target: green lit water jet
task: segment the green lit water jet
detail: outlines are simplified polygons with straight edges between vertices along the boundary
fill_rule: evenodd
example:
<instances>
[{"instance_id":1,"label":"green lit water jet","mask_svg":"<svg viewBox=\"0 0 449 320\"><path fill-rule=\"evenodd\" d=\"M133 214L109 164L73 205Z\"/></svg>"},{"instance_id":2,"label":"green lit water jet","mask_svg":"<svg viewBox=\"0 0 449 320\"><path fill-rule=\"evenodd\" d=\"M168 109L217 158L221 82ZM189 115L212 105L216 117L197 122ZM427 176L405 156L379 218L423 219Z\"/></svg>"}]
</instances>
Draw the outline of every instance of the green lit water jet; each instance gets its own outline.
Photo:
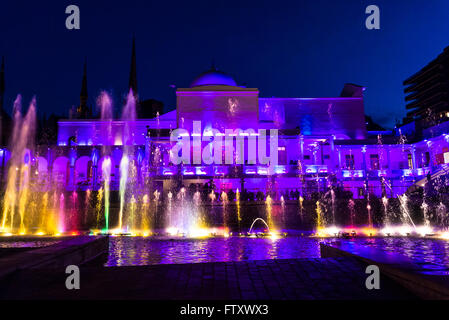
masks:
<instances>
[{"instance_id":1,"label":"green lit water jet","mask_svg":"<svg viewBox=\"0 0 449 320\"><path fill-rule=\"evenodd\" d=\"M120 199L119 222L118 230L122 230L123 224L123 217L125 200L125 196L128 177L129 161L127 154L123 155L120 164L120 187L119 191Z\"/></svg>"},{"instance_id":2,"label":"green lit water jet","mask_svg":"<svg viewBox=\"0 0 449 320\"><path fill-rule=\"evenodd\" d=\"M105 231L107 232L109 228L109 212L110 202L109 204L110 198L110 187L111 165L111 161L110 157L106 157L103 162L102 165L102 171L104 182L104 196L105 206L104 210L105 222Z\"/></svg>"},{"instance_id":3,"label":"green lit water jet","mask_svg":"<svg viewBox=\"0 0 449 320\"><path fill-rule=\"evenodd\" d=\"M104 191L104 210L105 226L103 231L107 233L109 229L109 219L110 197L110 188L111 172L112 162L110 156L111 151L109 147L113 144L112 127L112 120L113 116L112 111L112 101L110 97L107 92L103 91L98 99L98 103L101 109L102 131L104 135L103 139L104 143L103 148L103 154L106 155L103 161L101 166L104 185L103 189Z\"/></svg>"}]
</instances>

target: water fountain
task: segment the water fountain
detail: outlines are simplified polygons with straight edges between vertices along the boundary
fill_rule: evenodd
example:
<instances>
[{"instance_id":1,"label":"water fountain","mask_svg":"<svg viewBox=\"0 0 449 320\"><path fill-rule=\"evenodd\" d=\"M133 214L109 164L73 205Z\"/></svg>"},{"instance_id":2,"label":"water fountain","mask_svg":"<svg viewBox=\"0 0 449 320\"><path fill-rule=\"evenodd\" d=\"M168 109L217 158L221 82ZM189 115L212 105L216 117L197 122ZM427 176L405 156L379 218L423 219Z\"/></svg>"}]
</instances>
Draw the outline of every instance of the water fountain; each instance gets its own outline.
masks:
<instances>
[{"instance_id":1,"label":"water fountain","mask_svg":"<svg viewBox=\"0 0 449 320\"><path fill-rule=\"evenodd\" d=\"M270 232L270 228L268 224L264 219L260 218L256 218L252 223L249 229L248 234L252 234L253 228L256 222L261 221L266 227L268 232Z\"/></svg>"},{"instance_id":2,"label":"water fountain","mask_svg":"<svg viewBox=\"0 0 449 320\"><path fill-rule=\"evenodd\" d=\"M142 234L145 235L149 235L151 231L150 224L149 210L150 204L149 195L145 194L142 199L142 203L141 208L140 210L142 215L141 220L141 224Z\"/></svg>"},{"instance_id":3,"label":"water fountain","mask_svg":"<svg viewBox=\"0 0 449 320\"><path fill-rule=\"evenodd\" d=\"M100 229L101 227L100 228L101 217L103 213L102 206L103 200L104 190L102 187L99 191L98 189L96 205L96 229Z\"/></svg>"},{"instance_id":4,"label":"water fountain","mask_svg":"<svg viewBox=\"0 0 449 320\"><path fill-rule=\"evenodd\" d=\"M60 233L61 234L65 232L65 198L63 193L61 193L59 200L59 214L58 233Z\"/></svg>"},{"instance_id":5,"label":"water fountain","mask_svg":"<svg viewBox=\"0 0 449 320\"><path fill-rule=\"evenodd\" d=\"M223 211L222 215L223 217L223 223L226 229L229 223L229 218L227 210L228 202L228 197L226 192L224 191L222 191L221 195L221 199Z\"/></svg>"},{"instance_id":6,"label":"water fountain","mask_svg":"<svg viewBox=\"0 0 449 320\"><path fill-rule=\"evenodd\" d=\"M353 199L350 199L348 202L348 207L350 215L350 225L353 226L355 225L355 203Z\"/></svg>"},{"instance_id":7,"label":"water fountain","mask_svg":"<svg viewBox=\"0 0 449 320\"><path fill-rule=\"evenodd\" d=\"M103 160L102 167L102 172L104 184L104 210L105 224L104 231L108 233L109 227L109 219L110 197L110 190L111 164L111 160L109 156L108 156Z\"/></svg>"},{"instance_id":8,"label":"water fountain","mask_svg":"<svg viewBox=\"0 0 449 320\"><path fill-rule=\"evenodd\" d=\"M331 197L331 201L332 215L333 223L335 226L336 222L336 203L335 192L331 185L330 189Z\"/></svg>"},{"instance_id":9,"label":"water fountain","mask_svg":"<svg viewBox=\"0 0 449 320\"><path fill-rule=\"evenodd\" d=\"M112 101L109 95L103 90L98 100L100 107L101 111L102 131L104 135L102 141L103 139L103 152L104 158L101 167L104 186L104 210L105 224L103 232L107 233L109 229L109 219L110 197L111 169L112 164L110 156L111 154L111 145L113 145L112 126L113 113L112 108Z\"/></svg>"},{"instance_id":10,"label":"water fountain","mask_svg":"<svg viewBox=\"0 0 449 320\"><path fill-rule=\"evenodd\" d=\"M373 226L372 217L371 208L372 210L369 198L369 196L368 194L367 201L367 207L366 205L368 216L368 224L369 228L372 228Z\"/></svg>"},{"instance_id":11,"label":"water fountain","mask_svg":"<svg viewBox=\"0 0 449 320\"><path fill-rule=\"evenodd\" d=\"M316 222L317 230L320 231L320 230L325 228L325 224L324 220L323 213L321 206L320 201L317 201L316 204Z\"/></svg>"},{"instance_id":12,"label":"water fountain","mask_svg":"<svg viewBox=\"0 0 449 320\"><path fill-rule=\"evenodd\" d=\"M124 154L121 159L120 164L120 204L119 219L119 223L118 228L119 232L123 232L123 223L125 206L125 202L126 190L128 181L129 161L129 157L125 154Z\"/></svg>"},{"instance_id":13,"label":"water fountain","mask_svg":"<svg viewBox=\"0 0 449 320\"><path fill-rule=\"evenodd\" d=\"M389 216L389 212L388 208L389 202L388 198L385 196L382 197L382 202L384 213L384 224L387 228L388 227L391 225L391 219Z\"/></svg>"},{"instance_id":14,"label":"water fountain","mask_svg":"<svg viewBox=\"0 0 449 320\"><path fill-rule=\"evenodd\" d=\"M241 220L242 222L240 203L240 193L238 188L237 187L236 194L236 199L237 215L238 229L239 233L241 229Z\"/></svg>"},{"instance_id":15,"label":"water fountain","mask_svg":"<svg viewBox=\"0 0 449 320\"><path fill-rule=\"evenodd\" d=\"M290 192L277 191L278 179L282 174L267 178L266 191L251 198L245 189L229 189L226 179L213 168L210 174L211 179L219 182L219 189L212 184L206 189L190 189L184 181L183 168L170 172L170 180L165 179L163 185L156 186L158 182L154 172L162 168L166 148L159 142L161 116L156 116L155 123L157 140L153 141L148 127L145 150L136 141L136 103L134 94L129 92L121 116L122 131L113 133L112 100L106 92L102 92L97 101L100 108L100 120L95 125L102 142L101 149L94 149L91 157L94 175L98 166L98 184L93 177L85 190L76 186L76 180L73 176L75 164L71 157L67 166L67 173L63 178L70 182L70 190L57 182L57 177L48 177L42 189L37 192L37 152L34 144L36 109L34 98L25 116L21 112L21 97L17 98L14 105L14 126L11 139L11 156L8 163L8 178L6 182L1 221L1 232L17 234L65 234L82 229L92 229L98 232L127 235L142 235L201 236L215 234L218 229L226 230L220 234L232 233L253 228L254 222L264 220L270 233L281 233L280 229L289 227L286 222L296 224L318 234L330 236L359 229L361 234L374 235L374 228L383 228L382 235L429 234L432 226L437 225L444 229L449 225L446 200L439 195L428 195L426 188L419 204L423 219L423 226L419 225L421 218L413 209L417 199L406 193L395 198L387 198L386 187L394 195L393 189L383 175L383 143L380 134L378 140L380 163L376 165L383 188L381 199L371 194L366 182L362 200L353 195L342 197L342 181L331 175L325 177L317 171L307 174L308 167L298 160L296 174L300 186ZM71 138L67 150L76 159L78 150L77 137ZM311 155L317 160L319 147L315 144L310 148ZM432 183L437 187L446 183L440 177ZM241 168L235 165L231 167L237 177ZM405 139L401 132L400 143L405 149ZM180 126L185 124L180 118Z\"/></svg>"},{"instance_id":16,"label":"water fountain","mask_svg":"<svg viewBox=\"0 0 449 320\"><path fill-rule=\"evenodd\" d=\"M267 195L265 202L266 204L267 219L267 223L269 227L270 230L274 230L275 229L273 216L272 215L272 210L273 206L272 202L273 202L270 196L271 195Z\"/></svg>"},{"instance_id":17,"label":"water fountain","mask_svg":"<svg viewBox=\"0 0 449 320\"><path fill-rule=\"evenodd\" d=\"M35 146L34 141L36 125L36 101L34 97L31 102L25 117L22 117L22 107L21 96L19 95L14 102L13 113L13 130L10 143L11 147L11 157L9 161L8 177L5 190L1 228L2 232L16 232L20 234L25 234L32 231L30 230L40 224L31 216L27 216L28 207L32 206L31 201L34 199L30 195L34 180L32 176L36 163L32 155ZM37 216L41 219L46 220L50 218L46 205L38 209L39 212ZM39 232L57 233L53 226L47 225L48 230L39 230Z\"/></svg>"},{"instance_id":18,"label":"water fountain","mask_svg":"<svg viewBox=\"0 0 449 320\"><path fill-rule=\"evenodd\" d=\"M123 128L122 140L123 146L123 152L120 164L120 207L119 216L118 233L129 232L130 226L128 225L124 225L125 218L126 211L125 204L128 200L127 195L127 191L132 197L134 191L131 187L130 174L133 167L131 161L133 160L134 146L134 138L136 114L136 99L131 89L127 96L126 103L123 109L122 115L122 119L124 123Z\"/></svg>"},{"instance_id":19,"label":"water fountain","mask_svg":"<svg viewBox=\"0 0 449 320\"><path fill-rule=\"evenodd\" d=\"M416 226L412 218L411 218L409 210L407 206L408 200L408 198L406 194L402 194L404 195L399 195L398 198L401 206L400 206L402 213L402 221L404 225L408 224L410 223L413 227L413 228L416 232Z\"/></svg>"}]
</instances>

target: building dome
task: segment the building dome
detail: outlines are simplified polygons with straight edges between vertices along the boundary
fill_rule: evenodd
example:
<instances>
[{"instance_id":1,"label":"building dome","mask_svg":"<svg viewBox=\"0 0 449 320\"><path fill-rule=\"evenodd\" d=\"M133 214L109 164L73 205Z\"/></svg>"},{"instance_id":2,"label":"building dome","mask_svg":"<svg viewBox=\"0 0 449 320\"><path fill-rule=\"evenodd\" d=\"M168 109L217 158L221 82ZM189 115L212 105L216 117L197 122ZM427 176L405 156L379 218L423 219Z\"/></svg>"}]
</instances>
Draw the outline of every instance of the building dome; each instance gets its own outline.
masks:
<instances>
[{"instance_id":1,"label":"building dome","mask_svg":"<svg viewBox=\"0 0 449 320\"><path fill-rule=\"evenodd\" d=\"M211 69L201 74L194 79L190 86L190 87L207 86L215 86L219 85L230 86L237 86L236 81L230 76L223 72L219 71L212 67Z\"/></svg>"}]
</instances>

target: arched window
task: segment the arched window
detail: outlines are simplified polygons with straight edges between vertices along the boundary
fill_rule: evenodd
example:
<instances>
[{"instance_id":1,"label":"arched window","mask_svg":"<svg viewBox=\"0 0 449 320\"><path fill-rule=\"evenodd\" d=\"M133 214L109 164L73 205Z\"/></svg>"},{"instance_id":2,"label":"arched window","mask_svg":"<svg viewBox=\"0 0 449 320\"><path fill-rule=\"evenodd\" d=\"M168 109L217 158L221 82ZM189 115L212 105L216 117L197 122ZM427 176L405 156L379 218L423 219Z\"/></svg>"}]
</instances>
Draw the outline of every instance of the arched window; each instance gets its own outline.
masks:
<instances>
[{"instance_id":1,"label":"arched window","mask_svg":"<svg viewBox=\"0 0 449 320\"><path fill-rule=\"evenodd\" d=\"M89 160L87 164L87 179L89 182L92 178L92 164L93 164L92 160Z\"/></svg>"}]
</instances>

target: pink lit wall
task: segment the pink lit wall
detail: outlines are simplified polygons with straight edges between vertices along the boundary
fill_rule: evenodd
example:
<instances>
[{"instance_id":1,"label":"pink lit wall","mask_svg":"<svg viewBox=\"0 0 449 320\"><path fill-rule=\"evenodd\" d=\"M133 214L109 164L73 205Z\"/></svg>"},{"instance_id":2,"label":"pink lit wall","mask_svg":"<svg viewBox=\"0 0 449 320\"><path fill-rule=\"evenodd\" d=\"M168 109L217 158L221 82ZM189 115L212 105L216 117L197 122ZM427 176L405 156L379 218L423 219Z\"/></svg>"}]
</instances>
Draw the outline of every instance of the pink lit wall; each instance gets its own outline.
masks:
<instances>
[{"instance_id":1,"label":"pink lit wall","mask_svg":"<svg viewBox=\"0 0 449 320\"><path fill-rule=\"evenodd\" d=\"M259 109L258 90L254 89L228 86L205 86L182 89L177 89L177 123L179 128L183 128L191 132L193 122L198 120L202 122L202 130L208 126L221 130L238 128L243 129L252 128L257 130L259 126Z\"/></svg>"}]
</instances>

